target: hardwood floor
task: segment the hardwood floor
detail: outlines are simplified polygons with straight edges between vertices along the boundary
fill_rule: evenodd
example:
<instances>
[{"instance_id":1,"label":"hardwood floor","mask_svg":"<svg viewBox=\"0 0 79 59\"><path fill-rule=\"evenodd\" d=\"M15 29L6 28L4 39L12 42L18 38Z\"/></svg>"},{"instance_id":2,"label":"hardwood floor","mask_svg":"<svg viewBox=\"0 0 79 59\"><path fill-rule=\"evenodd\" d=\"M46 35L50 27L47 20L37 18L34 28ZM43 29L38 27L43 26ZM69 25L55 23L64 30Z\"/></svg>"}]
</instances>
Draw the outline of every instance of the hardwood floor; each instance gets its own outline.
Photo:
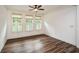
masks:
<instances>
[{"instance_id":1,"label":"hardwood floor","mask_svg":"<svg viewBox=\"0 0 79 59\"><path fill-rule=\"evenodd\" d=\"M74 46L70 44L59 40L48 36L46 35L38 35L36 36L27 37L12 39L8 40L4 47L2 51L2 53L75 53L76 51L76 50L79 50ZM77 51L78 53L79 51Z\"/></svg>"}]
</instances>

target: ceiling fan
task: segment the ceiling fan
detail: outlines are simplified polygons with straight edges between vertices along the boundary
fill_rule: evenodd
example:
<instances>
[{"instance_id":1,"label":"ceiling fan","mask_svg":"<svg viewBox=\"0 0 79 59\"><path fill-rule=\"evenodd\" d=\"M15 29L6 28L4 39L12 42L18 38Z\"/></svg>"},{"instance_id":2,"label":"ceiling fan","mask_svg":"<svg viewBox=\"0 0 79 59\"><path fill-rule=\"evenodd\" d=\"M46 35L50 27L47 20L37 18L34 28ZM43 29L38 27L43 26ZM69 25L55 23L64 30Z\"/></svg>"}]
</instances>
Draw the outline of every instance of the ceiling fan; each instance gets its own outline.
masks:
<instances>
[{"instance_id":1,"label":"ceiling fan","mask_svg":"<svg viewBox=\"0 0 79 59\"><path fill-rule=\"evenodd\" d=\"M41 9L42 5L35 5L31 6L28 6L33 9L29 9L34 11L37 12L39 10L43 10L41 11L45 10L42 8Z\"/></svg>"}]
</instances>

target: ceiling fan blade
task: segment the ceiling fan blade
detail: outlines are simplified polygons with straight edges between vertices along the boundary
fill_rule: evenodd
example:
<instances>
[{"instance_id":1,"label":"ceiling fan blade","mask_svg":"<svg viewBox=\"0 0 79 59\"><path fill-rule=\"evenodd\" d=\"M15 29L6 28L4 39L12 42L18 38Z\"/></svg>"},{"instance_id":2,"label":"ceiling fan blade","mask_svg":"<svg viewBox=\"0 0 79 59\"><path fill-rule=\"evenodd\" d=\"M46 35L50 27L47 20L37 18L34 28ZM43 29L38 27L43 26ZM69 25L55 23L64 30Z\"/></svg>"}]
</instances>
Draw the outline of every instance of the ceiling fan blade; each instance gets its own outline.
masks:
<instances>
[{"instance_id":1,"label":"ceiling fan blade","mask_svg":"<svg viewBox=\"0 0 79 59\"><path fill-rule=\"evenodd\" d=\"M30 6L28 7L34 8L36 7Z\"/></svg>"},{"instance_id":2,"label":"ceiling fan blade","mask_svg":"<svg viewBox=\"0 0 79 59\"><path fill-rule=\"evenodd\" d=\"M43 9L37 9L40 10L45 10Z\"/></svg>"},{"instance_id":3,"label":"ceiling fan blade","mask_svg":"<svg viewBox=\"0 0 79 59\"><path fill-rule=\"evenodd\" d=\"M38 8L42 7L42 5L38 5Z\"/></svg>"}]
</instances>

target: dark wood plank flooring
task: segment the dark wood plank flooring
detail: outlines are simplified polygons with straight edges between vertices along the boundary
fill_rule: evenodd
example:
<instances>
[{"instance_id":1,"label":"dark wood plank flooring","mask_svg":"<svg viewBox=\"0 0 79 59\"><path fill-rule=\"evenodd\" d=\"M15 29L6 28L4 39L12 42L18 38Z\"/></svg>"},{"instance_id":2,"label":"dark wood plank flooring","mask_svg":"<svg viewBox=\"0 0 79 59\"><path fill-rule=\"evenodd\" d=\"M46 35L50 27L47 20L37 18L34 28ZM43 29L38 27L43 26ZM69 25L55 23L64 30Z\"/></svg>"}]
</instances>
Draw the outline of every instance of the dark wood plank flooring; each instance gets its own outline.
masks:
<instances>
[{"instance_id":1,"label":"dark wood plank flooring","mask_svg":"<svg viewBox=\"0 0 79 59\"><path fill-rule=\"evenodd\" d=\"M59 40L48 36L46 35L42 35L44 34L40 35L39 35L28 37L19 38L13 39L8 40L1 52L4 53L72 53L79 52L77 50L79 49L74 46L70 44Z\"/></svg>"}]
</instances>

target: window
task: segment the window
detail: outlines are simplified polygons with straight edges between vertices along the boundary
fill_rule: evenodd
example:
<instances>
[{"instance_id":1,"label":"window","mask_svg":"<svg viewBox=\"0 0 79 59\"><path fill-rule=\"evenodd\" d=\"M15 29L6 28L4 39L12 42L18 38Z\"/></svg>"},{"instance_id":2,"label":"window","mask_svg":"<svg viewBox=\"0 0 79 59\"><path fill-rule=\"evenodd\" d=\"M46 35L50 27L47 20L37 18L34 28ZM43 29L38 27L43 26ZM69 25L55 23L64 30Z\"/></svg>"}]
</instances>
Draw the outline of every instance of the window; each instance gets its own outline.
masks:
<instances>
[{"instance_id":1,"label":"window","mask_svg":"<svg viewBox=\"0 0 79 59\"><path fill-rule=\"evenodd\" d=\"M37 17L33 18L32 16L26 16L23 18L22 19L22 15L18 15L14 14L15 15L12 15L13 22L12 27L12 32L18 32L27 31L40 30L42 25L42 22L41 17Z\"/></svg>"},{"instance_id":2,"label":"window","mask_svg":"<svg viewBox=\"0 0 79 59\"><path fill-rule=\"evenodd\" d=\"M35 29L36 30L40 30L41 28L42 22L41 21L41 17L35 17L34 23Z\"/></svg>"},{"instance_id":3,"label":"window","mask_svg":"<svg viewBox=\"0 0 79 59\"><path fill-rule=\"evenodd\" d=\"M21 32L22 30L22 26L21 19L22 19L21 15L12 15L13 22L12 26L13 24L12 28L12 32Z\"/></svg>"},{"instance_id":4,"label":"window","mask_svg":"<svg viewBox=\"0 0 79 59\"><path fill-rule=\"evenodd\" d=\"M26 16L25 20L26 18L26 31L32 31L33 29L33 17L31 16Z\"/></svg>"}]
</instances>

